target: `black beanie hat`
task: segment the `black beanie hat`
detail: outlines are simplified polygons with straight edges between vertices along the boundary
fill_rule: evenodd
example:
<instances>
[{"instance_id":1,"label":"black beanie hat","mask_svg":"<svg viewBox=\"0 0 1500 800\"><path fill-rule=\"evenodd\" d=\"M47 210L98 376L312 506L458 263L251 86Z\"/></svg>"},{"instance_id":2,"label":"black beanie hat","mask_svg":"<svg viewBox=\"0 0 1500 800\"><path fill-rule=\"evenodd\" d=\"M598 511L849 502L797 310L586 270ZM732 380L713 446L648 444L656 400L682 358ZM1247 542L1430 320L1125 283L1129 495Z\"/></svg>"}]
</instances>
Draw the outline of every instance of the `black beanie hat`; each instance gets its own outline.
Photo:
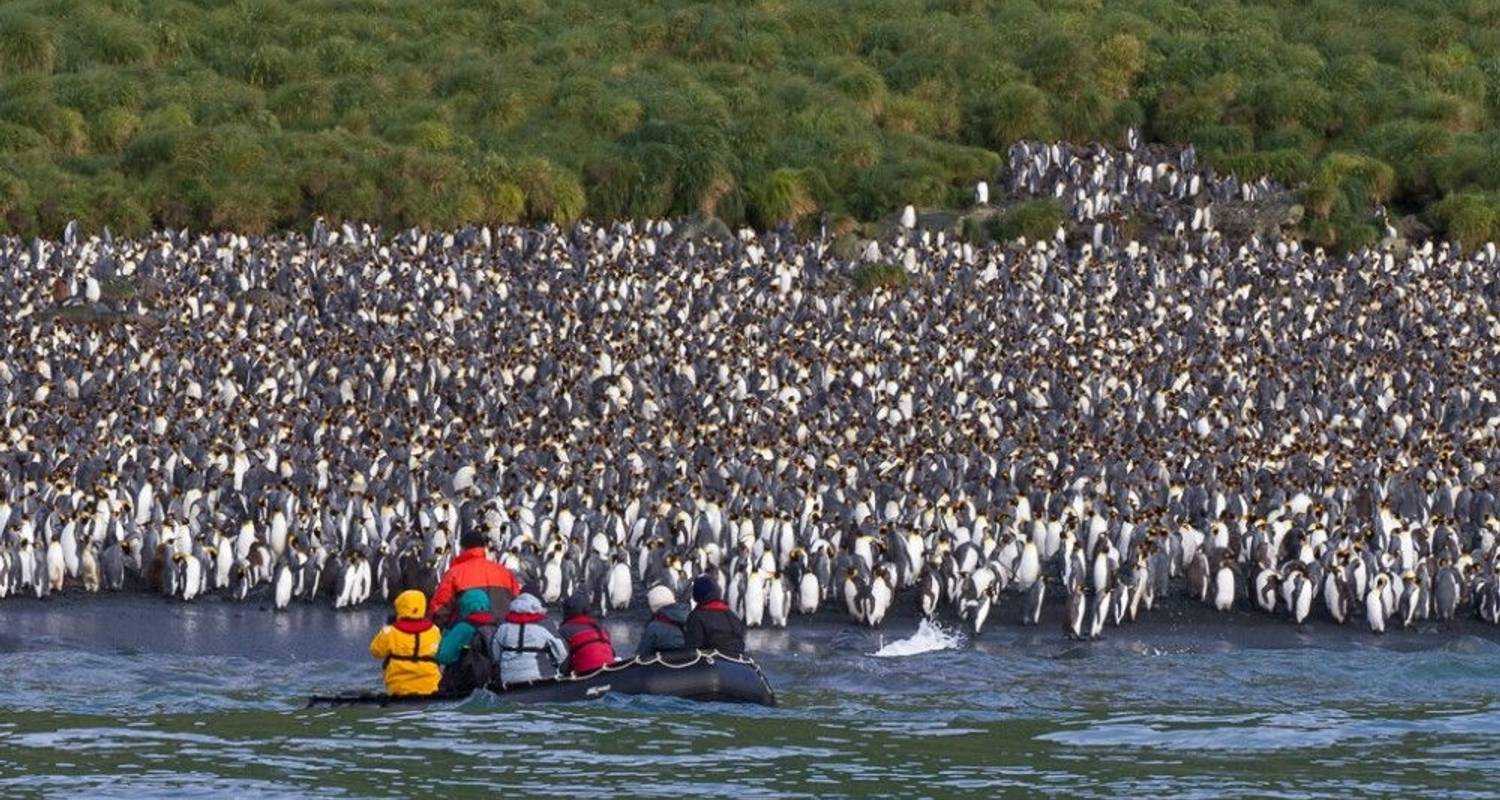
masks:
<instances>
[{"instance_id":1,"label":"black beanie hat","mask_svg":"<svg viewBox=\"0 0 1500 800\"><path fill-rule=\"evenodd\" d=\"M720 599L720 590L713 578L707 575L701 575L692 582L692 594L695 605Z\"/></svg>"}]
</instances>

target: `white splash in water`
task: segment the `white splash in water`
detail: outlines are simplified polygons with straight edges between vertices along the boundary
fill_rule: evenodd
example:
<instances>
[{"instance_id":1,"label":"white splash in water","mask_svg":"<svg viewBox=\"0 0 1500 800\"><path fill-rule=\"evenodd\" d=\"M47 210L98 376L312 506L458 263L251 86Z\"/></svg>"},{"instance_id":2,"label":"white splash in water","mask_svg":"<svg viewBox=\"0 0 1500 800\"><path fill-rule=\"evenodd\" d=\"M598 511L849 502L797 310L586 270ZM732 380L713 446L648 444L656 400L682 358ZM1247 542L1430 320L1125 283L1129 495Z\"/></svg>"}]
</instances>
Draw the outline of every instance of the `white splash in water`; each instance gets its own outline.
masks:
<instances>
[{"instance_id":1,"label":"white splash in water","mask_svg":"<svg viewBox=\"0 0 1500 800\"><path fill-rule=\"evenodd\" d=\"M907 638L885 644L877 651L868 655L885 658L910 656L924 653L961 647L964 641L962 635L948 630L942 626L929 620L922 620L914 634Z\"/></svg>"}]
</instances>

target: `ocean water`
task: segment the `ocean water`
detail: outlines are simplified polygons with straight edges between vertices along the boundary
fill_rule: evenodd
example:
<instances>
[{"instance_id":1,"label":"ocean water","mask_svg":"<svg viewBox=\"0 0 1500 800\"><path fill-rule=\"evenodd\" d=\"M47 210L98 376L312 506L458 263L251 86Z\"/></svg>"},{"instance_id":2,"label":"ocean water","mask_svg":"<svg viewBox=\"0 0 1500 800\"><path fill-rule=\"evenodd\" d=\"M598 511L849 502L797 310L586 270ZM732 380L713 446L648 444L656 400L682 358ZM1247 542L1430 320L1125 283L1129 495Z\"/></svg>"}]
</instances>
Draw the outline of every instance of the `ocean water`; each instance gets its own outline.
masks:
<instances>
[{"instance_id":1,"label":"ocean water","mask_svg":"<svg viewBox=\"0 0 1500 800\"><path fill-rule=\"evenodd\" d=\"M1024 628L1003 622L976 639L898 618L872 633L830 618L752 634L751 644L782 700L778 708L743 707L654 698L609 698L582 705L513 707L489 698L441 709L301 709L306 695L378 687L378 667L363 650L384 614L301 608L282 614L210 601L187 606L145 597L0 603L0 797L184 796L335 797L479 796L948 797L1041 793L1086 797L1367 796L1496 797L1500 778L1500 631L1473 622L1384 635L1317 623L1300 628L1246 611L1222 615L1187 607L1159 613L1091 643L1068 642L1057 627ZM637 619L610 621L620 640L632 641Z\"/></svg>"}]
</instances>

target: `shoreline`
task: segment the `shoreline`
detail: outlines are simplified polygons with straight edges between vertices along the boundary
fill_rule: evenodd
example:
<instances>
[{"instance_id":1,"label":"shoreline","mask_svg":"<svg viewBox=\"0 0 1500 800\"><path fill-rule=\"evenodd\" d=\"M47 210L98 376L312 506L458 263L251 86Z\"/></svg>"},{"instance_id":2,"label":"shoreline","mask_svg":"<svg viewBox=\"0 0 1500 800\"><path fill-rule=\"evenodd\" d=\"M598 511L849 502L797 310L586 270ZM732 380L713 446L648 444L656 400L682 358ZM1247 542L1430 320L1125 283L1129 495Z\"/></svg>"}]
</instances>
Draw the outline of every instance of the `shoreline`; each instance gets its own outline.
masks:
<instances>
[{"instance_id":1,"label":"shoreline","mask_svg":"<svg viewBox=\"0 0 1500 800\"><path fill-rule=\"evenodd\" d=\"M145 596L113 595L67 595L60 599L15 598L0 605L0 654L23 651L30 642L97 653L143 653L209 655L271 660L331 659L366 662L368 641L384 622L387 611L377 604L346 611L300 604L280 613L258 604L209 598L189 603ZM964 643L957 651L973 650L984 654L1062 657L1096 651L1187 653L1250 649L1293 649L1414 651L1438 649L1477 639L1500 646L1500 627L1469 619L1425 623L1408 630L1394 628L1377 637L1362 627L1313 619L1299 627L1282 618L1247 609L1223 612L1176 598L1122 627L1109 627L1098 641L1073 641L1062 633L1063 605L1048 603L1040 626L1020 626L1018 607L1002 605L998 618L976 638L964 631ZM794 617L786 629L760 628L747 632L751 653L822 656L837 651L871 654L884 644L913 635L920 617L913 610L897 608L882 627L874 629L851 625L841 610L824 610L812 617ZM630 653L648 614L642 609L633 609L604 619L622 655ZM960 630L956 620L941 617L936 621L947 630Z\"/></svg>"}]
</instances>

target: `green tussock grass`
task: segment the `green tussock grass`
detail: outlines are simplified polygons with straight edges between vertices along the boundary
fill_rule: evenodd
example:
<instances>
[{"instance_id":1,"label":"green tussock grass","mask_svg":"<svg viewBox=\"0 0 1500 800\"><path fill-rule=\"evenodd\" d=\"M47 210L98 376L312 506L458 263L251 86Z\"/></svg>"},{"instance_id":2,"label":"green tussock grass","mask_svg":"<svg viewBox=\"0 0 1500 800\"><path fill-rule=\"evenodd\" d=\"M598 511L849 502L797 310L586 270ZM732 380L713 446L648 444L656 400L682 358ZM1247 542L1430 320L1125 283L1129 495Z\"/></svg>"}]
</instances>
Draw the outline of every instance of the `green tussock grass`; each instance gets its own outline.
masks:
<instances>
[{"instance_id":1,"label":"green tussock grass","mask_svg":"<svg viewBox=\"0 0 1500 800\"><path fill-rule=\"evenodd\" d=\"M16 8L0 9L0 74L39 73L50 73L56 64L57 52L56 42L51 28L42 19Z\"/></svg>"},{"instance_id":2,"label":"green tussock grass","mask_svg":"<svg viewBox=\"0 0 1500 800\"><path fill-rule=\"evenodd\" d=\"M898 265L887 263L875 263L856 268L852 276L852 283L856 290L863 292L870 292L880 289L895 290L905 288L910 284L911 278L904 268Z\"/></svg>"},{"instance_id":3,"label":"green tussock grass","mask_svg":"<svg viewBox=\"0 0 1500 800\"><path fill-rule=\"evenodd\" d=\"M1490 235L1500 208L1500 2L1431 0L1193 3L1183 0L1036 3L987 0L792 0L747 4L605 0L10 0L0 5L0 168L0 233L56 233L73 213L87 228L132 233L163 224L259 231L305 226L311 217L356 218L390 226L712 215L731 225L801 225L825 215L876 221L910 203L925 208L964 207L976 180L993 178L1006 148L1019 138L1116 141L1133 125L1154 141L1196 144L1205 162L1244 176L1272 175L1304 192L1308 238L1347 248L1380 232L1370 213L1375 203L1421 219L1468 245ZM1037 236L1048 216L1002 217L996 234Z\"/></svg>"},{"instance_id":4,"label":"green tussock grass","mask_svg":"<svg viewBox=\"0 0 1500 800\"><path fill-rule=\"evenodd\" d=\"M1500 197L1493 194L1464 193L1452 195L1434 205L1430 213L1431 219L1454 240L1467 247L1472 248L1500 239Z\"/></svg>"},{"instance_id":5,"label":"green tussock grass","mask_svg":"<svg viewBox=\"0 0 1500 800\"><path fill-rule=\"evenodd\" d=\"M1020 203L1006 211L994 220L990 231L993 238L1000 241L1010 241L1023 237L1032 242L1045 239L1050 240L1065 220L1063 209L1054 200L1044 199Z\"/></svg>"}]
</instances>

